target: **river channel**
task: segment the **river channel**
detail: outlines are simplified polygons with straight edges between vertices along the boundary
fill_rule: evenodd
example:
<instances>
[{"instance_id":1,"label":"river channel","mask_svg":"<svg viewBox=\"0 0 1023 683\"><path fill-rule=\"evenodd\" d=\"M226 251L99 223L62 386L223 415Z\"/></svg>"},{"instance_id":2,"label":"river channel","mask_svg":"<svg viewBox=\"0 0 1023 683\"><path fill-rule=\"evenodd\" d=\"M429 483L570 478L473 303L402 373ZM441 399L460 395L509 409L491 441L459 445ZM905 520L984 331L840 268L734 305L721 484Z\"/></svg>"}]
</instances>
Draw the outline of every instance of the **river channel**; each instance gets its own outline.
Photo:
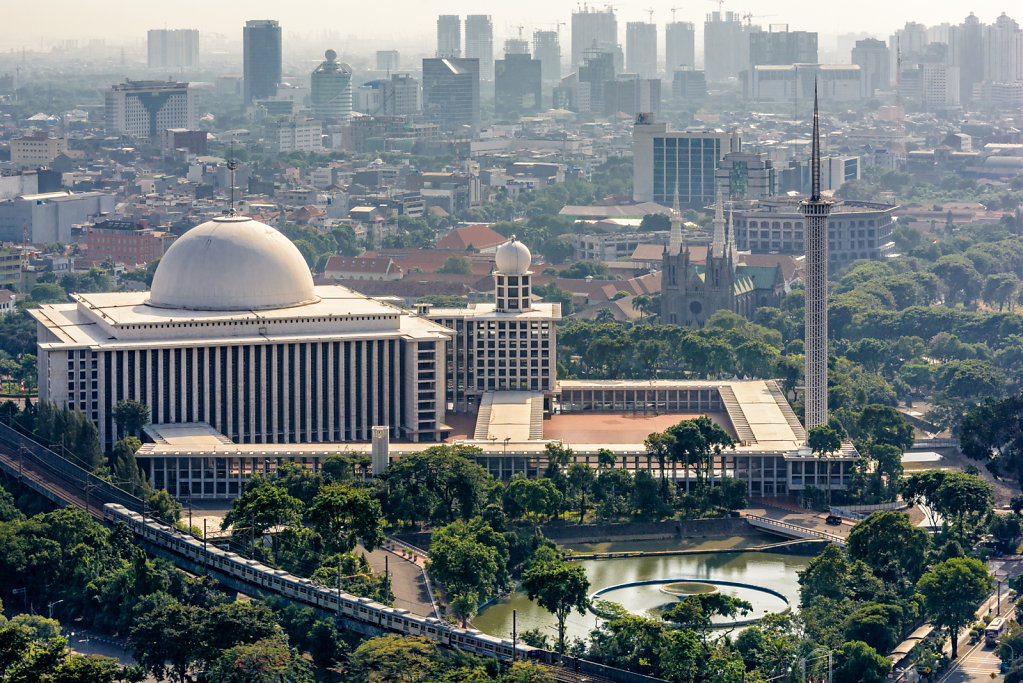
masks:
<instances>
[{"instance_id":1,"label":"river channel","mask_svg":"<svg viewBox=\"0 0 1023 683\"><path fill-rule=\"evenodd\" d=\"M811 558L803 555L768 552L710 552L697 555L653 556L587 560L579 560L590 581L590 592L626 583L657 580L671 581L696 580L733 582L768 588L786 597L793 608L798 604L798 580L796 572L805 569ZM474 626L484 632L501 637L512 637L512 611L516 611L518 632L536 628L556 638L556 620L550 613L528 600L524 593L515 592L490 604L473 619ZM624 588L606 593L598 598L617 602L633 613L653 617L657 607L672 603L673 598L664 594L655 585ZM604 543L598 546L574 544L568 549L577 552L612 552L687 549L695 545L692 541L668 540ZM785 601L776 596L743 588L720 586L721 592L748 600L754 605L752 617L785 610ZM573 612L566 622L567 638L584 638L596 626L597 618L591 612L584 615ZM754 537L743 543L736 543L734 539L698 543L702 547L747 547L764 543L763 537Z\"/></svg>"}]
</instances>

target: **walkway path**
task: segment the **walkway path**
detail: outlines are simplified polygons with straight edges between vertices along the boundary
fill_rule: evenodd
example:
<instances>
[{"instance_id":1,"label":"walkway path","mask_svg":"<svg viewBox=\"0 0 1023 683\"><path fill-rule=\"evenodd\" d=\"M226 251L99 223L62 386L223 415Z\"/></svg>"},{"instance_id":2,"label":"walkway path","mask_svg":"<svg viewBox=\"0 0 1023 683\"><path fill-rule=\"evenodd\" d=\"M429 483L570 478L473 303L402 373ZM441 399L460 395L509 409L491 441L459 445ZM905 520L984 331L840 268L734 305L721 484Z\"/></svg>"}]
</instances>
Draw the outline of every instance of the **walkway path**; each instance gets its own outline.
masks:
<instances>
[{"instance_id":1,"label":"walkway path","mask_svg":"<svg viewBox=\"0 0 1023 683\"><path fill-rule=\"evenodd\" d=\"M415 563L397 554L382 548L378 548L366 555L374 572L383 572L386 567L391 576L392 588L395 597L393 607L405 609L422 616L435 616L433 604L423 573L421 562ZM361 552L366 551L360 546Z\"/></svg>"}]
</instances>

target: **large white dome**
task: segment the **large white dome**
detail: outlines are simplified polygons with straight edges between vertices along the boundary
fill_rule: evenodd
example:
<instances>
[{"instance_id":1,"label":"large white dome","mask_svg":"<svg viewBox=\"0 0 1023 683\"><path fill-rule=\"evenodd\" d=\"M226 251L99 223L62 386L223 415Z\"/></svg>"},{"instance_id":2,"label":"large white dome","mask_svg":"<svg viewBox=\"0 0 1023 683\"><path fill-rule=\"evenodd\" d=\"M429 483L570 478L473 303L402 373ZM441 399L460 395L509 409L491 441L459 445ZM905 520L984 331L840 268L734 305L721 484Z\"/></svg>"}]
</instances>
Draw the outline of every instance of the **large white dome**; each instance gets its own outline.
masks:
<instances>
[{"instance_id":1,"label":"large white dome","mask_svg":"<svg viewBox=\"0 0 1023 683\"><path fill-rule=\"evenodd\" d=\"M225 216L215 218L188 231L171 245L161 260L155 272L148 304L154 307L217 311L284 308L318 301L310 271L301 253L289 239L272 227L243 216Z\"/></svg>"},{"instance_id":2,"label":"large white dome","mask_svg":"<svg viewBox=\"0 0 1023 683\"><path fill-rule=\"evenodd\" d=\"M513 236L510 241L501 245L496 251L495 260L497 271L504 274L527 274L531 263L531 253L525 245Z\"/></svg>"}]
</instances>

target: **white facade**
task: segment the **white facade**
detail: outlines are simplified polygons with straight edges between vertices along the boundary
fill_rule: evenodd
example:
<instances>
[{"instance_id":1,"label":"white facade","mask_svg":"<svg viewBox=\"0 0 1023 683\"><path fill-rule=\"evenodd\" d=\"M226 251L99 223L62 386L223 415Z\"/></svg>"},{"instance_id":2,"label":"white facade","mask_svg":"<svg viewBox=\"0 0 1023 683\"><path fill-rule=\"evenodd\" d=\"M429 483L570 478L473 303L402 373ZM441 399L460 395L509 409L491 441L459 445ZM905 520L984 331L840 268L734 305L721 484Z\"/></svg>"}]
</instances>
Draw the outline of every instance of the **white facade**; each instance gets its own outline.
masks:
<instances>
[{"instance_id":1,"label":"white facade","mask_svg":"<svg viewBox=\"0 0 1023 683\"><path fill-rule=\"evenodd\" d=\"M921 95L924 106L929 109L937 109L960 106L960 67L941 64L925 63L920 65L921 79Z\"/></svg>"},{"instance_id":2,"label":"white facade","mask_svg":"<svg viewBox=\"0 0 1023 683\"><path fill-rule=\"evenodd\" d=\"M741 152L741 135L735 131L708 130L700 131L668 131L666 123L656 122L651 115L639 114L633 129L633 199L637 202L654 201L666 206L670 204L677 188L680 200L684 203L711 203L716 195L715 179L718 162L731 152Z\"/></svg>"},{"instance_id":3,"label":"white facade","mask_svg":"<svg viewBox=\"0 0 1023 683\"><path fill-rule=\"evenodd\" d=\"M223 217L192 229L172 245L158 267L152 292L81 294L70 304L45 305L31 312L38 322L40 398L78 408L97 423L102 444L108 449L117 438L112 409L123 398L146 403L154 423L206 422L233 440L254 443L287 443L369 441L373 426L388 426L393 437L414 441L435 441L442 437L444 426L444 361L449 330L397 308L339 286L315 286L298 250L274 229L246 218Z\"/></svg>"},{"instance_id":4,"label":"white facade","mask_svg":"<svg viewBox=\"0 0 1023 683\"><path fill-rule=\"evenodd\" d=\"M199 104L197 94L185 83L153 81L128 81L123 84L115 85L105 93L105 114L106 130L110 134L142 138L156 138L162 130L173 128L199 129Z\"/></svg>"},{"instance_id":5,"label":"white facade","mask_svg":"<svg viewBox=\"0 0 1023 683\"><path fill-rule=\"evenodd\" d=\"M757 65L751 69L747 86L747 96L754 101L769 102L782 102L807 101L813 97L815 83L822 101L839 102L853 102L862 100L866 95L866 87L863 70L857 65L792 64L788 65Z\"/></svg>"},{"instance_id":6,"label":"white facade","mask_svg":"<svg viewBox=\"0 0 1023 683\"><path fill-rule=\"evenodd\" d=\"M337 61L337 53L333 50L326 50L325 59L311 74L311 105L314 118L326 121L347 122L351 119L353 105L352 98L352 68L349 64Z\"/></svg>"},{"instance_id":7,"label":"white facade","mask_svg":"<svg viewBox=\"0 0 1023 683\"><path fill-rule=\"evenodd\" d=\"M1018 24L1003 12L993 25L984 27L984 77L987 82L1006 83L1023 79L1023 35Z\"/></svg>"},{"instance_id":8,"label":"white facade","mask_svg":"<svg viewBox=\"0 0 1023 683\"><path fill-rule=\"evenodd\" d=\"M68 147L66 139L42 136L25 136L21 138L12 139L10 147L11 162L17 165L26 166L36 166L50 163L60 154L67 153Z\"/></svg>"},{"instance_id":9,"label":"white facade","mask_svg":"<svg viewBox=\"0 0 1023 683\"><path fill-rule=\"evenodd\" d=\"M273 123L274 130L273 141L277 144L278 152L303 151L323 151L323 129L322 122L316 119L292 118Z\"/></svg>"}]
</instances>

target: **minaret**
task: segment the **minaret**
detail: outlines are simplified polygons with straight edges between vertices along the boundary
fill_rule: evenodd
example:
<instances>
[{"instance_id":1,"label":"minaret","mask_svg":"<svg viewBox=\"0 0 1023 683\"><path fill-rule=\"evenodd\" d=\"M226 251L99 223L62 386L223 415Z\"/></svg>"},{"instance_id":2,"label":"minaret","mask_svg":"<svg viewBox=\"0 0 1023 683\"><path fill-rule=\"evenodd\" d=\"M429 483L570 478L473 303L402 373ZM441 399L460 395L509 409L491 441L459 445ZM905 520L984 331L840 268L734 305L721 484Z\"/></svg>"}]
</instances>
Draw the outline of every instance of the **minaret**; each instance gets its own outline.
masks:
<instances>
[{"instance_id":1,"label":"minaret","mask_svg":"<svg viewBox=\"0 0 1023 683\"><path fill-rule=\"evenodd\" d=\"M723 204L722 193L718 189L715 207L715 216L713 220L713 237L710 255L719 258L723 257L725 253L725 221L723 213Z\"/></svg>"},{"instance_id":2,"label":"minaret","mask_svg":"<svg viewBox=\"0 0 1023 683\"><path fill-rule=\"evenodd\" d=\"M820 175L821 171L817 90L815 85L812 152L812 191L809 200L800 202L800 210L805 220L805 388L805 425L807 430L814 427L827 425L828 402L827 397L827 346L828 342L827 321L828 275L828 218L833 203L822 199L820 188Z\"/></svg>"},{"instance_id":3,"label":"minaret","mask_svg":"<svg viewBox=\"0 0 1023 683\"><path fill-rule=\"evenodd\" d=\"M678 190L676 185L670 217L671 224L669 242L669 253L675 255L681 253L682 241L682 215L680 210Z\"/></svg>"}]
</instances>

